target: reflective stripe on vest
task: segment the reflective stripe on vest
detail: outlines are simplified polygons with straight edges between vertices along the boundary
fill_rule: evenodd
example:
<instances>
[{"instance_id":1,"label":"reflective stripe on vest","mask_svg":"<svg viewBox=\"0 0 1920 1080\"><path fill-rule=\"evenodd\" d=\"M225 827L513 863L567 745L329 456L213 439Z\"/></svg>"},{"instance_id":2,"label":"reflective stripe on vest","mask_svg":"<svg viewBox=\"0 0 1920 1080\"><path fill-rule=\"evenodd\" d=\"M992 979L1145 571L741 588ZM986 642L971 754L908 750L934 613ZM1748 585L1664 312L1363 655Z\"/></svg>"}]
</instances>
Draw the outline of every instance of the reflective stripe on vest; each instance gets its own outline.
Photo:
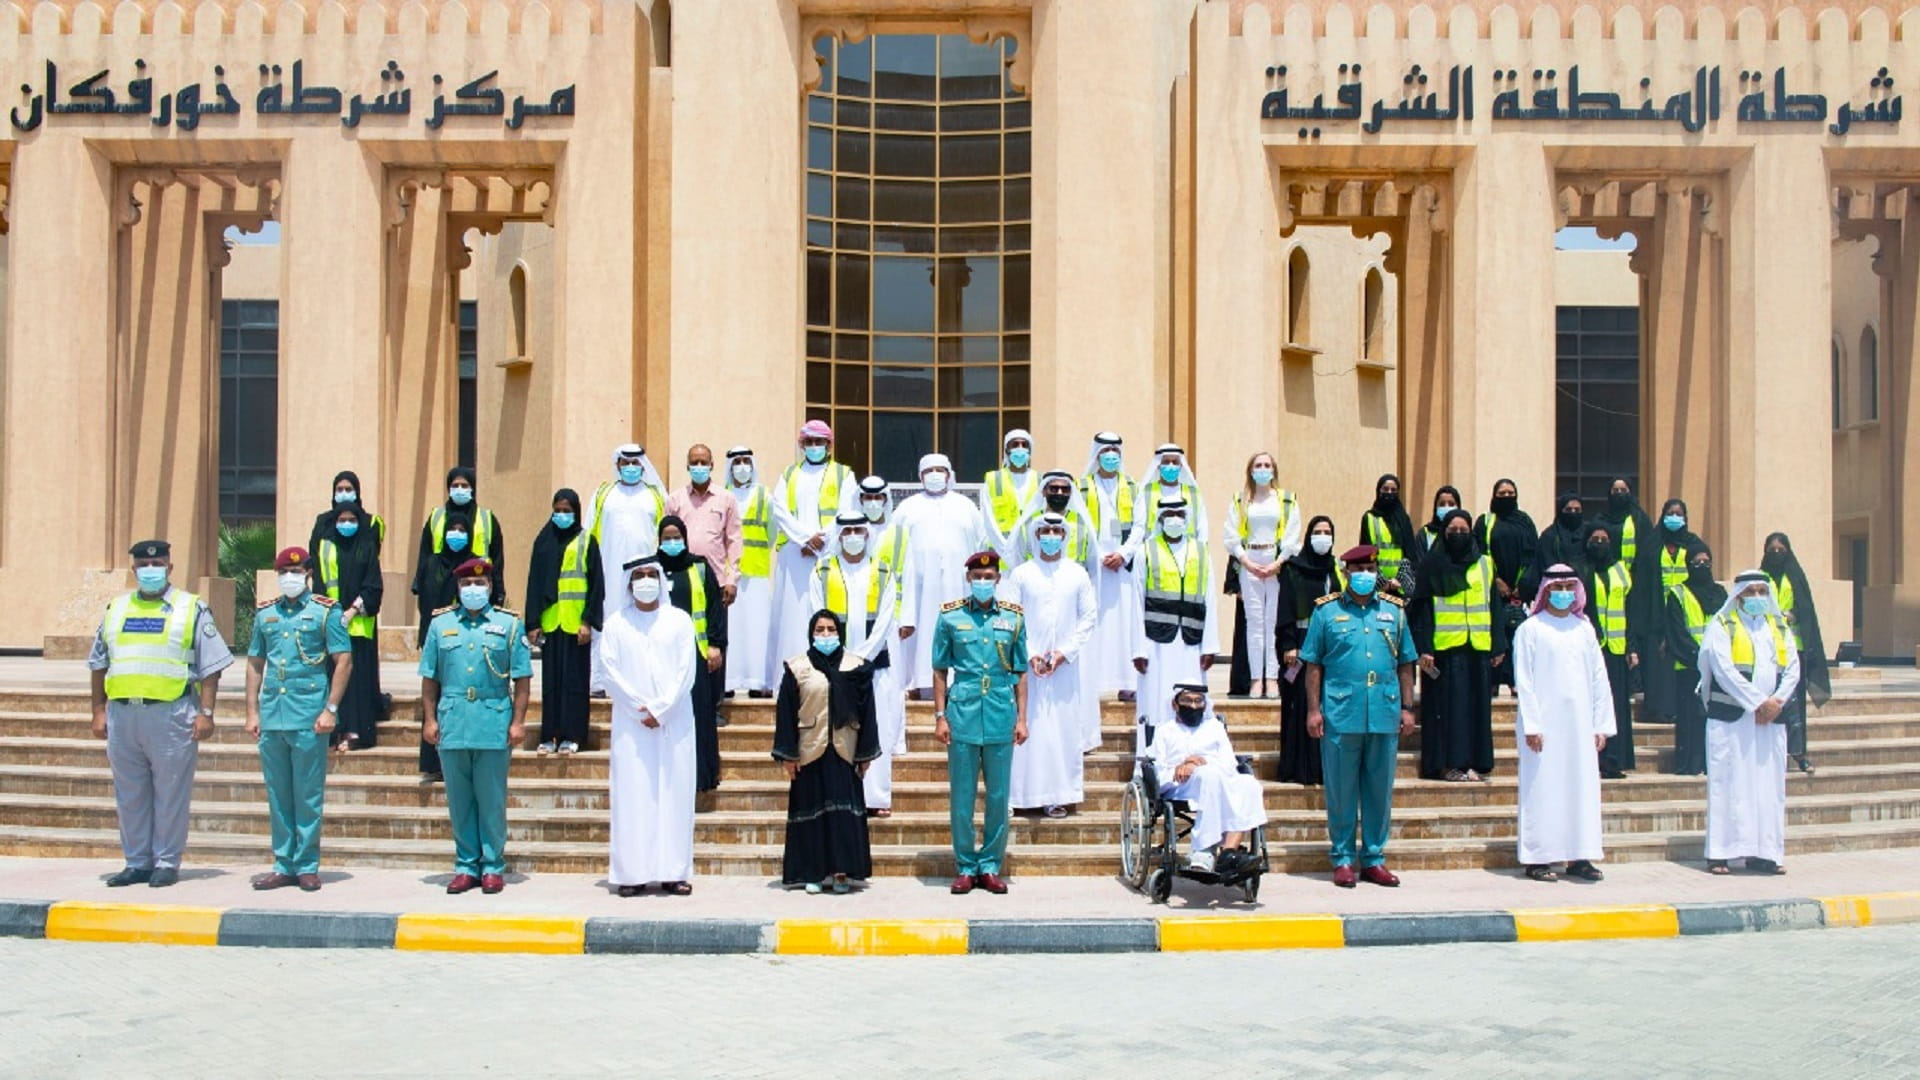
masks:
<instances>
[{"instance_id":1,"label":"reflective stripe on vest","mask_svg":"<svg viewBox=\"0 0 1920 1080\"><path fill-rule=\"evenodd\" d=\"M1791 579L1783 577L1776 579L1768 575L1774 590L1777 603L1781 611L1786 617L1786 624L1792 637L1795 651L1802 651L1803 645L1797 627L1797 620L1795 616L1795 596Z\"/></svg>"},{"instance_id":2,"label":"reflective stripe on vest","mask_svg":"<svg viewBox=\"0 0 1920 1080\"><path fill-rule=\"evenodd\" d=\"M855 482L849 466L829 460L826 465L816 506L817 530L824 533L837 517L842 482ZM786 494L786 508L790 515L798 516L797 498L793 479L804 466L797 462L788 466L782 475L782 485ZM778 551L789 542L782 530L774 535L774 550Z\"/></svg>"},{"instance_id":3,"label":"reflective stripe on vest","mask_svg":"<svg viewBox=\"0 0 1920 1080\"><path fill-rule=\"evenodd\" d=\"M1276 547L1287 533L1290 524L1297 514L1297 502L1292 492L1284 489L1276 489L1276 496L1280 501L1280 513L1276 529L1275 541ZM1248 542L1250 531L1247 517L1244 493L1235 494L1231 510L1232 515L1238 523L1237 537L1243 546Z\"/></svg>"},{"instance_id":4,"label":"reflective stripe on vest","mask_svg":"<svg viewBox=\"0 0 1920 1080\"><path fill-rule=\"evenodd\" d=\"M491 512L483 509L476 509L471 514L470 542L466 554L473 557L488 558L494 529L494 520ZM436 555L444 551L444 537L447 512L443 506L434 510L430 516L432 550Z\"/></svg>"},{"instance_id":5,"label":"reflective stripe on vest","mask_svg":"<svg viewBox=\"0 0 1920 1080\"><path fill-rule=\"evenodd\" d=\"M1623 562L1616 561L1606 572L1595 577L1595 610L1598 614L1602 648L1617 656L1625 654L1627 647L1627 624L1625 603L1632 584L1631 576Z\"/></svg>"},{"instance_id":6,"label":"reflective stripe on vest","mask_svg":"<svg viewBox=\"0 0 1920 1080\"><path fill-rule=\"evenodd\" d=\"M1687 628L1697 647L1703 640L1708 622L1708 617L1691 591L1684 585L1677 585L1670 588L1670 594L1680 606L1685 617ZM1687 665L1675 659L1674 664L1675 670L1690 670Z\"/></svg>"},{"instance_id":7,"label":"reflective stripe on vest","mask_svg":"<svg viewBox=\"0 0 1920 1080\"><path fill-rule=\"evenodd\" d=\"M337 543L332 540L323 538L320 543L319 564L321 592L337 603L342 602ZM377 619L373 616L361 613L348 621L349 636L372 639L377 633Z\"/></svg>"},{"instance_id":8,"label":"reflective stripe on vest","mask_svg":"<svg viewBox=\"0 0 1920 1080\"><path fill-rule=\"evenodd\" d=\"M890 523L884 526L878 544L874 546L874 557L877 564L884 567L897 574L903 570L906 551L906 530Z\"/></svg>"},{"instance_id":9,"label":"reflective stripe on vest","mask_svg":"<svg viewBox=\"0 0 1920 1080\"><path fill-rule=\"evenodd\" d=\"M988 473L985 479L989 493L989 505L997 530L1004 535L1018 523L1022 507L1022 500L1016 487L1010 470L998 469Z\"/></svg>"},{"instance_id":10,"label":"reflective stripe on vest","mask_svg":"<svg viewBox=\"0 0 1920 1080\"><path fill-rule=\"evenodd\" d=\"M1736 669L1743 678L1751 679L1755 666L1754 643L1743 622L1730 612L1720 616L1718 620L1728 635L1730 643L1730 656ZM1736 720L1746 713L1746 708L1722 690L1716 679L1709 688L1707 711L1710 718L1718 720ZM1781 619L1769 614L1765 619L1772 631L1777 671L1783 675L1789 664L1789 630Z\"/></svg>"},{"instance_id":11,"label":"reflective stripe on vest","mask_svg":"<svg viewBox=\"0 0 1920 1080\"><path fill-rule=\"evenodd\" d=\"M1663 547L1660 554L1660 562L1662 587L1668 589L1684 584L1690 574L1687 564L1687 554L1684 548L1671 550Z\"/></svg>"},{"instance_id":12,"label":"reflective stripe on vest","mask_svg":"<svg viewBox=\"0 0 1920 1080\"><path fill-rule=\"evenodd\" d=\"M581 628L589 587L588 546L593 538L583 531L562 548L557 583L557 599L540 614L542 632L551 633L557 630L576 635Z\"/></svg>"},{"instance_id":13,"label":"reflective stripe on vest","mask_svg":"<svg viewBox=\"0 0 1920 1080\"><path fill-rule=\"evenodd\" d=\"M1385 521L1368 510L1363 516L1366 526L1367 543L1377 549L1377 568L1380 576L1385 579L1391 579L1398 576L1403 562L1404 550L1396 543L1389 527Z\"/></svg>"},{"instance_id":14,"label":"reflective stripe on vest","mask_svg":"<svg viewBox=\"0 0 1920 1080\"><path fill-rule=\"evenodd\" d=\"M593 503L594 513L591 535L596 542L603 542L603 524L605 517L604 509L607 501L616 485L615 481L604 481L596 490ZM643 488L652 496L654 507L654 519L656 523L665 515L664 497L658 489L647 486Z\"/></svg>"},{"instance_id":15,"label":"reflective stripe on vest","mask_svg":"<svg viewBox=\"0 0 1920 1080\"><path fill-rule=\"evenodd\" d=\"M191 678L191 634L199 597L177 589L171 589L159 600L149 600L134 592L118 597L109 605L103 636L110 657L104 684L109 699L139 698L155 701L174 701L185 694Z\"/></svg>"},{"instance_id":16,"label":"reflective stripe on vest","mask_svg":"<svg viewBox=\"0 0 1920 1080\"><path fill-rule=\"evenodd\" d=\"M1433 645L1436 650L1456 648L1470 643L1473 649L1485 652L1491 651L1491 590L1493 575L1492 559L1482 555L1468 572L1466 588L1450 596L1435 596L1434 601L1434 626Z\"/></svg>"},{"instance_id":17,"label":"reflective stripe on vest","mask_svg":"<svg viewBox=\"0 0 1920 1080\"><path fill-rule=\"evenodd\" d=\"M1146 637L1157 643L1170 643L1178 636L1187 646L1199 645L1202 639L1206 612L1206 592L1211 575L1206 546L1190 540L1187 544L1188 555L1184 568L1178 563L1164 537L1157 535L1146 545L1144 616Z\"/></svg>"},{"instance_id":18,"label":"reflective stripe on vest","mask_svg":"<svg viewBox=\"0 0 1920 1080\"><path fill-rule=\"evenodd\" d=\"M1637 550L1636 527L1634 516L1630 512L1621 522L1619 552L1621 561L1628 564L1633 563Z\"/></svg>"},{"instance_id":19,"label":"reflective stripe on vest","mask_svg":"<svg viewBox=\"0 0 1920 1080\"><path fill-rule=\"evenodd\" d=\"M741 513L742 552L739 565L741 576L767 578L771 570L772 539L770 497L765 486L756 484Z\"/></svg>"},{"instance_id":20,"label":"reflective stripe on vest","mask_svg":"<svg viewBox=\"0 0 1920 1080\"><path fill-rule=\"evenodd\" d=\"M1137 487L1129 478L1122 474L1115 477L1116 516L1118 520L1117 535L1120 543L1124 544L1132 531ZM1103 528L1101 520L1101 498L1096 474L1089 473L1080 480L1079 486L1088 510L1093 533L1100 536Z\"/></svg>"},{"instance_id":21,"label":"reflective stripe on vest","mask_svg":"<svg viewBox=\"0 0 1920 1080\"><path fill-rule=\"evenodd\" d=\"M698 657L703 664L708 648L708 619L703 567L697 563L691 563L685 571L689 582L689 614L693 620L698 648Z\"/></svg>"},{"instance_id":22,"label":"reflective stripe on vest","mask_svg":"<svg viewBox=\"0 0 1920 1080\"><path fill-rule=\"evenodd\" d=\"M849 619L846 576L837 557L821 561L815 572L822 582L824 606L844 620ZM888 566L876 563L870 576L865 603L866 615L870 621L878 616L880 599L893 588L896 612L900 599L894 584L894 573Z\"/></svg>"}]
</instances>

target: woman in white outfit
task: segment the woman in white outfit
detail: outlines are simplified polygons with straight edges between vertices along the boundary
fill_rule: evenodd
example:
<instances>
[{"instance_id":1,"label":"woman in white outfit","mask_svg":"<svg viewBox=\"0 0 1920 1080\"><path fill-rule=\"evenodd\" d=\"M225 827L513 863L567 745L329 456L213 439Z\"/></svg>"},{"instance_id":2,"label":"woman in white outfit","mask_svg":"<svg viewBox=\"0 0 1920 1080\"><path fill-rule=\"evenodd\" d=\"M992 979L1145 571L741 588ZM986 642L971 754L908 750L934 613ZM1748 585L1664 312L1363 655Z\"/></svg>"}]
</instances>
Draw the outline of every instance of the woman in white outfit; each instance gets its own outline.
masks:
<instances>
[{"instance_id":1,"label":"woman in white outfit","mask_svg":"<svg viewBox=\"0 0 1920 1080\"><path fill-rule=\"evenodd\" d=\"M1277 485L1275 460L1269 452L1258 452L1248 460L1243 490L1235 496L1225 520L1224 547L1239 563L1240 598L1245 611L1247 665L1254 695L1264 699L1278 693L1281 672L1275 642L1279 571L1287 560L1300 553L1302 526L1294 493Z\"/></svg>"}]
</instances>

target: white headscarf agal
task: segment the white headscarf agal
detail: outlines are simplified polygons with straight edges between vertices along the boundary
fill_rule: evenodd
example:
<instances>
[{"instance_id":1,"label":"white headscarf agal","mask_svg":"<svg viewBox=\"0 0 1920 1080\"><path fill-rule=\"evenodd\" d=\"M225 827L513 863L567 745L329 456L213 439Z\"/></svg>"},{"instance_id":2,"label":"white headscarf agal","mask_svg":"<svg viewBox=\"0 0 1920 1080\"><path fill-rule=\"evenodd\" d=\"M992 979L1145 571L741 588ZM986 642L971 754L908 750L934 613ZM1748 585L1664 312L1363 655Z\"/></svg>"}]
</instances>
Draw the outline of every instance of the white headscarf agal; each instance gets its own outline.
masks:
<instances>
[{"instance_id":1,"label":"white headscarf agal","mask_svg":"<svg viewBox=\"0 0 1920 1080\"><path fill-rule=\"evenodd\" d=\"M1123 439L1117 432L1101 431L1093 436L1086 465L1081 475L1085 477L1098 476L1098 457L1102 451L1109 448L1121 450L1123 446ZM1121 470L1116 473L1116 478L1124 473L1124 457Z\"/></svg>"},{"instance_id":2,"label":"white headscarf agal","mask_svg":"<svg viewBox=\"0 0 1920 1080\"><path fill-rule=\"evenodd\" d=\"M615 447L611 459L613 464L616 478L618 477L618 462L623 457L639 457L642 474L641 485L663 490L665 486L662 478L653 465L642 446L636 442Z\"/></svg>"},{"instance_id":3,"label":"white headscarf agal","mask_svg":"<svg viewBox=\"0 0 1920 1080\"><path fill-rule=\"evenodd\" d=\"M834 540L836 552L841 551L841 545L848 532L857 529L870 534L875 525L867 520L863 514L842 514L835 517L836 529Z\"/></svg>"},{"instance_id":4,"label":"white headscarf agal","mask_svg":"<svg viewBox=\"0 0 1920 1080\"><path fill-rule=\"evenodd\" d=\"M923 477L931 469L945 469L951 478L953 470L950 460L944 453L930 453L922 456L918 466L918 474Z\"/></svg>"},{"instance_id":5,"label":"white headscarf agal","mask_svg":"<svg viewBox=\"0 0 1920 1080\"><path fill-rule=\"evenodd\" d=\"M1166 515L1177 512L1188 520L1188 530L1181 539L1193 539L1192 509L1185 499L1176 497L1160 498L1156 504L1152 526L1153 532L1157 535L1164 535L1162 527Z\"/></svg>"},{"instance_id":6,"label":"white headscarf agal","mask_svg":"<svg viewBox=\"0 0 1920 1080\"><path fill-rule=\"evenodd\" d=\"M753 471L753 480L758 481L757 460L752 450L744 446L735 446L727 451L725 455L728 465L725 476L726 487L731 490L738 490L743 486L735 483L732 476L732 466L743 459L749 464Z\"/></svg>"},{"instance_id":7,"label":"white headscarf agal","mask_svg":"<svg viewBox=\"0 0 1920 1080\"><path fill-rule=\"evenodd\" d=\"M1714 618L1731 615L1737 618L1748 619L1740 604L1741 595L1753 586L1763 587L1769 615L1774 618L1784 620L1785 616L1780 608L1771 581L1762 570L1752 569L1739 573L1727 586L1727 599Z\"/></svg>"},{"instance_id":8,"label":"white headscarf agal","mask_svg":"<svg viewBox=\"0 0 1920 1080\"><path fill-rule=\"evenodd\" d=\"M1003 448L1002 461L1005 462L1007 452L1015 440L1024 440L1030 451L1033 447L1034 441L1032 435L1027 429L1016 428L1007 431L1003 438Z\"/></svg>"},{"instance_id":9,"label":"white headscarf agal","mask_svg":"<svg viewBox=\"0 0 1920 1080\"><path fill-rule=\"evenodd\" d=\"M1139 482L1143 487L1160 484L1159 469L1161 458L1169 454L1175 454L1179 456L1181 470L1179 484L1197 486L1197 480L1190 466L1187 455L1182 447L1173 443L1164 443L1155 451L1151 464L1141 475Z\"/></svg>"},{"instance_id":10,"label":"white headscarf agal","mask_svg":"<svg viewBox=\"0 0 1920 1080\"><path fill-rule=\"evenodd\" d=\"M1055 469L1043 473L1022 506L1020 519L1012 531L1012 535L1017 537L1017 554L1021 561L1032 557L1037 548L1034 544L1034 534L1045 517L1058 516L1064 526L1069 520L1077 520L1083 529L1090 529L1092 518L1083 495L1073 477L1064 470ZM1045 501L1044 490L1048 483L1064 479L1069 488L1067 510L1056 513L1049 510Z\"/></svg>"}]
</instances>

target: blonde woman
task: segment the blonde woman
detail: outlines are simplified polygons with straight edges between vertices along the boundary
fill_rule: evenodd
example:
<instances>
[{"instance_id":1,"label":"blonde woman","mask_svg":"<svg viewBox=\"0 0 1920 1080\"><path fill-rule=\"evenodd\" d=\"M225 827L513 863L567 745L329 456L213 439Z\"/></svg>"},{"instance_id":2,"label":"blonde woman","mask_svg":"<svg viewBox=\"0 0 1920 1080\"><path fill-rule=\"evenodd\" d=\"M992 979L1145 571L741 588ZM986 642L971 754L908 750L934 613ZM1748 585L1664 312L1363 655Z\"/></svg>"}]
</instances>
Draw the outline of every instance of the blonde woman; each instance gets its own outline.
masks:
<instances>
[{"instance_id":1,"label":"blonde woman","mask_svg":"<svg viewBox=\"0 0 1920 1080\"><path fill-rule=\"evenodd\" d=\"M1239 582L1246 627L1245 659L1252 693L1264 699L1279 691L1281 671L1274 643L1280 568L1302 549L1302 526L1294 493L1278 485L1275 457L1265 451L1252 454L1245 467L1243 491L1237 493L1228 511L1224 533L1226 551L1239 563Z\"/></svg>"}]
</instances>

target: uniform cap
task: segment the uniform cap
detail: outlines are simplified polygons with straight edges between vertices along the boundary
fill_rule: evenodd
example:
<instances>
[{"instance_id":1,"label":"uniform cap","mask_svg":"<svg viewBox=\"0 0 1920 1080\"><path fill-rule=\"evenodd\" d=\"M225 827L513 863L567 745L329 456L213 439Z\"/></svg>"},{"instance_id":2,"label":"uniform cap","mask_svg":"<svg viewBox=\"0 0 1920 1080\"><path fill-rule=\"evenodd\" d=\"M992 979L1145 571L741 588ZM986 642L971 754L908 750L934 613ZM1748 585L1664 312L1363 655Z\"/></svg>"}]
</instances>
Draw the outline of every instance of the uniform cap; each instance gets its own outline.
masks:
<instances>
[{"instance_id":1,"label":"uniform cap","mask_svg":"<svg viewBox=\"0 0 1920 1080\"><path fill-rule=\"evenodd\" d=\"M490 577L493 573L493 565L489 560L476 557L464 561L455 568L454 575L457 578L480 576L486 576Z\"/></svg>"},{"instance_id":2,"label":"uniform cap","mask_svg":"<svg viewBox=\"0 0 1920 1080\"><path fill-rule=\"evenodd\" d=\"M135 543L130 549L130 554L135 558L165 558L170 557L170 544L166 540L152 539Z\"/></svg>"},{"instance_id":3,"label":"uniform cap","mask_svg":"<svg viewBox=\"0 0 1920 1080\"><path fill-rule=\"evenodd\" d=\"M283 571L299 569L304 570L308 564L309 554L304 548L293 546L284 549L277 554L274 564L276 571Z\"/></svg>"},{"instance_id":4,"label":"uniform cap","mask_svg":"<svg viewBox=\"0 0 1920 1080\"><path fill-rule=\"evenodd\" d=\"M1342 563L1377 561L1378 551L1374 545L1361 544L1349 549L1341 557Z\"/></svg>"},{"instance_id":5,"label":"uniform cap","mask_svg":"<svg viewBox=\"0 0 1920 1080\"><path fill-rule=\"evenodd\" d=\"M990 569L998 571L1001 566L1000 556L992 550L982 550L968 557L964 563L966 570L983 569Z\"/></svg>"}]
</instances>

